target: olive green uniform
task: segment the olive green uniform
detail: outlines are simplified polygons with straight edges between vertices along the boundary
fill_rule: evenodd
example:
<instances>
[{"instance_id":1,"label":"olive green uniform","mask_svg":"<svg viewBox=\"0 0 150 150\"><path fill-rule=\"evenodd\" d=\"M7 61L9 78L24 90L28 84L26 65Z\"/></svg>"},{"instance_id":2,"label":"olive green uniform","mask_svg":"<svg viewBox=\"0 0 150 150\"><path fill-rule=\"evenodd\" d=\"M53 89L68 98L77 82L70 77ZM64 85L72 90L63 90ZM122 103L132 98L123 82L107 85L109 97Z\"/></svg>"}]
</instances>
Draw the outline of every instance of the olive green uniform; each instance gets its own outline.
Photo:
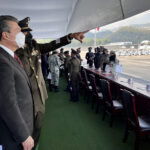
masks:
<instances>
[{"instance_id":1,"label":"olive green uniform","mask_svg":"<svg viewBox=\"0 0 150 150\"><path fill-rule=\"evenodd\" d=\"M43 44L34 43L34 46L26 46L23 50L22 48L17 50L16 53L20 58L23 64L25 70L30 80L32 88L34 104L34 112L35 116L34 123L34 132L33 137L35 142L35 146L36 146L39 138L43 120L43 118L45 111L45 101L48 97L44 79L43 78L41 67L41 55L42 53L46 53L54 50L65 45L69 44L71 41L70 42L68 35L57 40L55 40L49 43Z\"/></svg>"},{"instance_id":2,"label":"olive green uniform","mask_svg":"<svg viewBox=\"0 0 150 150\"><path fill-rule=\"evenodd\" d=\"M71 101L75 101L74 102L79 100L79 79L80 65L80 60L76 57L74 57L70 59L69 65L69 69L71 81L72 88L71 97Z\"/></svg>"},{"instance_id":3,"label":"olive green uniform","mask_svg":"<svg viewBox=\"0 0 150 150\"><path fill-rule=\"evenodd\" d=\"M69 91L69 80L68 76L69 70L68 71L69 65L69 63L71 59L71 55L70 57L69 55L65 57L64 62L65 75L67 82L68 86L67 84L66 90Z\"/></svg>"},{"instance_id":4,"label":"olive green uniform","mask_svg":"<svg viewBox=\"0 0 150 150\"><path fill-rule=\"evenodd\" d=\"M71 58L72 57L68 55L68 56L64 58L64 68L68 70L68 65Z\"/></svg>"}]
</instances>

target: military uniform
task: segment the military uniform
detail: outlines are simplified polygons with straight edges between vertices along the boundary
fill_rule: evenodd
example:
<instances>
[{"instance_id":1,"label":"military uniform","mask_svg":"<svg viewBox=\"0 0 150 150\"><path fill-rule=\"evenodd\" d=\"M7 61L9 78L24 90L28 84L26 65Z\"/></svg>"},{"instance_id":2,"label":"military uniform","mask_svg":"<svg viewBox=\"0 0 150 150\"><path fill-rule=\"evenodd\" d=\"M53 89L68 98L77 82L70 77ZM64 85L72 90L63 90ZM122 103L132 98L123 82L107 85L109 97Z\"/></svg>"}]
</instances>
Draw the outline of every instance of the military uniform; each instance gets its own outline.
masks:
<instances>
[{"instance_id":1,"label":"military uniform","mask_svg":"<svg viewBox=\"0 0 150 150\"><path fill-rule=\"evenodd\" d=\"M68 55L64 60L64 64L65 70L67 70L68 73L68 65L71 58L72 57Z\"/></svg>"},{"instance_id":2,"label":"military uniform","mask_svg":"<svg viewBox=\"0 0 150 150\"><path fill-rule=\"evenodd\" d=\"M69 56L69 51L65 51L64 54L65 56L64 63L65 75L67 83L67 86L65 91L69 91L71 89L69 88L70 86L69 74L68 65L71 58L70 54Z\"/></svg>"},{"instance_id":3,"label":"military uniform","mask_svg":"<svg viewBox=\"0 0 150 150\"><path fill-rule=\"evenodd\" d=\"M48 61L49 67L51 74L51 84L55 86L56 87L58 87L59 83L59 68L61 64L60 58L55 54L54 54L50 57L49 57Z\"/></svg>"},{"instance_id":4,"label":"military uniform","mask_svg":"<svg viewBox=\"0 0 150 150\"><path fill-rule=\"evenodd\" d=\"M50 51L52 51L63 46L68 44L71 43L71 40L70 40L68 35L56 40L55 40L49 43L43 44L39 44L34 40L32 40L31 44L26 46L23 50L23 48L18 49L16 52L17 56L18 55L22 62L25 70L30 80L32 88L34 104L34 112L35 116L34 121L34 132L33 136L35 144L35 148L36 146L39 138L43 120L43 118L45 111L45 101L48 97L44 79L43 78L41 67L41 54L44 54ZM28 18L25 18L25 19L19 22L22 32L31 31L31 28L29 31L28 22L27 24Z\"/></svg>"},{"instance_id":5,"label":"military uniform","mask_svg":"<svg viewBox=\"0 0 150 150\"><path fill-rule=\"evenodd\" d=\"M109 54L103 54L101 60L102 58L102 70L105 71L105 68L108 63L109 65Z\"/></svg>"},{"instance_id":6,"label":"military uniform","mask_svg":"<svg viewBox=\"0 0 150 150\"><path fill-rule=\"evenodd\" d=\"M60 74L60 76L62 76L64 71L64 60L65 58L63 53L63 49L62 47L61 51L58 56L59 56L59 57L61 61Z\"/></svg>"},{"instance_id":7,"label":"military uniform","mask_svg":"<svg viewBox=\"0 0 150 150\"><path fill-rule=\"evenodd\" d=\"M64 62L65 57L64 56L63 52L60 52L59 55L61 61Z\"/></svg>"},{"instance_id":8,"label":"military uniform","mask_svg":"<svg viewBox=\"0 0 150 150\"><path fill-rule=\"evenodd\" d=\"M71 101L74 101L75 102L79 100L79 79L80 65L80 61L77 57L73 57L73 59L72 57L69 63L69 69L71 81L72 88L71 95Z\"/></svg>"},{"instance_id":9,"label":"military uniform","mask_svg":"<svg viewBox=\"0 0 150 150\"><path fill-rule=\"evenodd\" d=\"M87 52L86 54L87 64L89 64L89 67L92 67L93 65L94 57L94 53L92 52Z\"/></svg>"},{"instance_id":10,"label":"military uniform","mask_svg":"<svg viewBox=\"0 0 150 150\"><path fill-rule=\"evenodd\" d=\"M102 54L99 53L101 52L97 52L95 55L94 60L94 65L96 69L98 69L102 67Z\"/></svg>"}]
</instances>

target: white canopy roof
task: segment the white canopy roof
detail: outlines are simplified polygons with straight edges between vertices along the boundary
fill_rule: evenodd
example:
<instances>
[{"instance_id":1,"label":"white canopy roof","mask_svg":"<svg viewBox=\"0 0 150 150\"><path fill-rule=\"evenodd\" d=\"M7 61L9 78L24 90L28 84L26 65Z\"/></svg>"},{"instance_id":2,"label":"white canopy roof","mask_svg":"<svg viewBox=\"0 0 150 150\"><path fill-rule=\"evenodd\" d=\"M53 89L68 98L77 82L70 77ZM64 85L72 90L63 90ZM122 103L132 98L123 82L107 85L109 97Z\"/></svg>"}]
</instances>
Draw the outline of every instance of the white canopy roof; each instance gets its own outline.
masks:
<instances>
[{"instance_id":1,"label":"white canopy roof","mask_svg":"<svg viewBox=\"0 0 150 150\"><path fill-rule=\"evenodd\" d=\"M150 0L25 0L27 1L21 0L0 0L0 15L12 15L16 17L20 20L26 17L31 17L30 26L33 30L33 34L35 38L57 38L65 35L68 33L82 31L91 29L118 21L119 20L124 19L150 9Z\"/></svg>"}]
</instances>

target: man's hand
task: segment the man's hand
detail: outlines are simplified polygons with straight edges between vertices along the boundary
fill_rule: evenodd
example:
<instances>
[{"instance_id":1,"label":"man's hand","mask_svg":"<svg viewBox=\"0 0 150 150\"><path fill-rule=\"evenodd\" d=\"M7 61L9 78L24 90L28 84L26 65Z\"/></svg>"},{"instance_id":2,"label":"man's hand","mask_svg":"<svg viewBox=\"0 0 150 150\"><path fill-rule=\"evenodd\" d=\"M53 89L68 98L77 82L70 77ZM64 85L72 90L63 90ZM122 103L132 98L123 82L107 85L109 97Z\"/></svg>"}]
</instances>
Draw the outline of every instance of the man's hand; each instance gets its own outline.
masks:
<instances>
[{"instance_id":1,"label":"man's hand","mask_svg":"<svg viewBox=\"0 0 150 150\"><path fill-rule=\"evenodd\" d=\"M84 34L88 32L89 30L82 32L72 33L70 36L71 39L74 38L82 43L82 42L84 38Z\"/></svg>"},{"instance_id":2,"label":"man's hand","mask_svg":"<svg viewBox=\"0 0 150 150\"><path fill-rule=\"evenodd\" d=\"M22 141L23 150L32 150L32 149L34 146L34 141L30 135L23 143Z\"/></svg>"}]
</instances>

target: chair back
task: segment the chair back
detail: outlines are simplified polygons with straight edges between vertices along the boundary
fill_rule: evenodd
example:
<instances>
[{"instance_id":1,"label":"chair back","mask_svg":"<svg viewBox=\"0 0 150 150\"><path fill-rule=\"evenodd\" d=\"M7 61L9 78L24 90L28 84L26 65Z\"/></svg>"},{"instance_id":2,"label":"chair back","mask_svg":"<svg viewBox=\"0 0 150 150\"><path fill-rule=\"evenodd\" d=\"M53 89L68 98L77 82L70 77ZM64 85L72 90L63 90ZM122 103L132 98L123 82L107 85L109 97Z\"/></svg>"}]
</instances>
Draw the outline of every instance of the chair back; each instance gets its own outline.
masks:
<instances>
[{"instance_id":1,"label":"chair back","mask_svg":"<svg viewBox=\"0 0 150 150\"><path fill-rule=\"evenodd\" d=\"M89 76L91 85L92 87L92 91L94 95L98 97L98 93L96 83L95 75L94 74L90 74Z\"/></svg>"},{"instance_id":2,"label":"chair back","mask_svg":"<svg viewBox=\"0 0 150 150\"><path fill-rule=\"evenodd\" d=\"M79 78L79 83L82 87L83 83L83 80L81 74L81 73L78 74Z\"/></svg>"},{"instance_id":3,"label":"chair back","mask_svg":"<svg viewBox=\"0 0 150 150\"><path fill-rule=\"evenodd\" d=\"M82 80L85 84L88 89L89 86L88 81L87 74L84 68L81 72L83 80Z\"/></svg>"},{"instance_id":4,"label":"chair back","mask_svg":"<svg viewBox=\"0 0 150 150\"><path fill-rule=\"evenodd\" d=\"M114 109L113 104L112 97L110 88L110 84L107 80L101 79L100 78L99 82L103 96L103 98L105 102L105 103L109 104L110 108L111 106L113 110L113 107Z\"/></svg>"},{"instance_id":5,"label":"chair back","mask_svg":"<svg viewBox=\"0 0 150 150\"><path fill-rule=\"evenodd\" d=\"M139 127L139 123L137 114L135 104L135 97L130 91L123 89L121 89L122 98L124 110L125 110L126 116L129 122L130 121L132 124L133 125L137 127Z\"/></svg>"}]
</instances>

